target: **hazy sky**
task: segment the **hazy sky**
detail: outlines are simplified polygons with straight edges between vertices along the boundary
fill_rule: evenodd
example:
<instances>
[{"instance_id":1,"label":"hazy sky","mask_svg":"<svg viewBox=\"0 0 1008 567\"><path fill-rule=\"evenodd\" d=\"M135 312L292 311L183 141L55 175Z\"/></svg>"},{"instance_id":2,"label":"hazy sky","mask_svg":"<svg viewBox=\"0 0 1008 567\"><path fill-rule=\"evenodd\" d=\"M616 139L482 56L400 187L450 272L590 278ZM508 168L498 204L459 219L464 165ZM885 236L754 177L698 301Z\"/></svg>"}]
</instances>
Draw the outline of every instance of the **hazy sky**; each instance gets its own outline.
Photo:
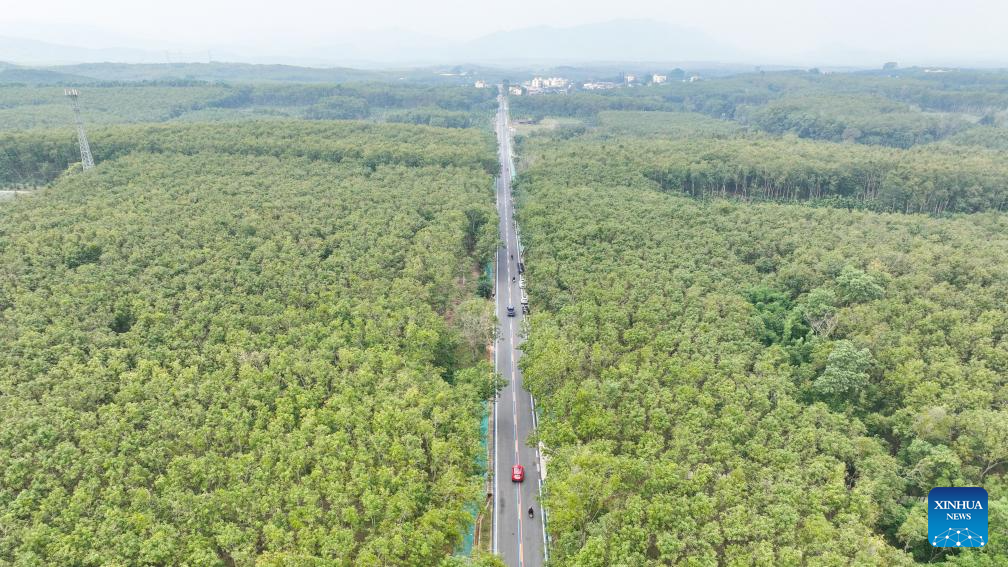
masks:
<instances>
[{"instance_id":1,"label":"hazy sky","mask_svg":"<svg viewBox=\"0 0 1008 567\"><path fill-rule=\"evenodd\" d=\"M903 59L956 58L1008 61L1008 0L797 0L759 1L727 0L658 1L640 0L513 0L505 3L476 0L331 0L173 0L157 2L142 0L0 0L0 34L92 47L140 47L166 49L242 48L278 54L338 41L351 31L397 29L444 39L467 40L495 31L542 25L565 26L623 18L645 18L695 28L721 42L765 59L830 52L890 53Z\"/></svg>"}]
</instances>

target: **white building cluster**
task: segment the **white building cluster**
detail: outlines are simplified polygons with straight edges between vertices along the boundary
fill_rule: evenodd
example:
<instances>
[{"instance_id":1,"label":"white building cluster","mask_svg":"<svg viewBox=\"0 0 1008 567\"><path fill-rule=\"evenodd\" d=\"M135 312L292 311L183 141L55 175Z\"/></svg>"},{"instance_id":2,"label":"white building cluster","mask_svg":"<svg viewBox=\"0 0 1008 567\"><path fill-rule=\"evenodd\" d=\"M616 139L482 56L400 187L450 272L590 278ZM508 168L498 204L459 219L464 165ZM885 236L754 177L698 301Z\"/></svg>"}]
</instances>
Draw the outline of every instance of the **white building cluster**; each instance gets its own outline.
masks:
<instances>
[{"instance_id":1,"label":"white building cluster","mask_svg":"<svg viewBox=\"0 0 1008 567\"><path fill-rule=\"evenodd\" d=\"M555 93L565 94L573 90L598 91L616 89L623 87L631 87L667 84L673 79L678 81L679 77L668 74L654 73L649 72L642 75L626 72L620 74L619 79L615 80L591 80L574 84L568 79L561 77L547 77L537 76L518 85L510 86L509 93L516 96ZM700 75L692 74L682 78L682 82L695 82L701 80ZM676 69L677 74L682 75L682 70ZM480 81L475 85L480 88Z\"/></svg>"},{"instance_id":2,"label":"white building cluster","mask_svg":"<svg viewBox=\"0 0 1008 567\"><path fill-rule=\"evenodd\" d=\"M566 88L570 82L564 78L556 77L545 78L541 77L535 77L528 83L531 88L545 89L554 88Z\"/></svg>"},{"instance_id":3,"label":"white building cluster","mask_svg":"<svg viewBox=\"0 0 1008 567\"><path fill-rule=\"evenodd\" d=\"M583 84L582 87L585 90L607 90L616 88L619 86L617 83L604 81L591 81Z\"/></svg>"},{"instance_id":4,"label":"white building cluster","mask_svg":"<svg viewBox=\"0 0 1008 567\"><path fill-rule=\"evenodd\" d=\"M536 76L532 80L521 83L526 93L530 95L548 93L560 93L567 92L571 86L571 82L567 79L560 77L540 77Z\"/></svg>"}]
</instances>

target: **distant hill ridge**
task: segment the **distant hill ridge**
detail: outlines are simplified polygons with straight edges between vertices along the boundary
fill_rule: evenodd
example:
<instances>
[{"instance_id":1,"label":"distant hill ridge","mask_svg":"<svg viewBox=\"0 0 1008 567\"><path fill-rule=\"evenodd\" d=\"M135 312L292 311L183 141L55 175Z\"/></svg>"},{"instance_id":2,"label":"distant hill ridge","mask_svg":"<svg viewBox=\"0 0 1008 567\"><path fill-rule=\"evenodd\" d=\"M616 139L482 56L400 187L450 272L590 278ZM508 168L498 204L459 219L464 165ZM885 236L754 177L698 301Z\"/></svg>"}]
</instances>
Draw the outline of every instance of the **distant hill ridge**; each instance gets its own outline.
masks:
<instances>
[{"instance_id":1,"label":"distant hill ridge","mask_svg":"<svg viewBox=\"0 0 1008 567\"><path fill-rule=\"evenodd\" d=\"M321 46L308 52L258 54L242 53L236 47L213 51L218 58L245 63L283 62L296 65L374 67L454 63L462 62L483 63L537 62L547 64L629 61L738 61L741 55L699 31L668 23L646 20L623 19L568 27L542 26L495 32L473 40L460 42L421 37L406 33L373 32L340 35L339 43ZM130 47L98 48L64 45L14 37L0 37L0 60L29 65L57 65L110 62L127 63L167 63L182 61L206 61L209 54L204 51L178 53ZM401 35L401 42L390 43L389 35Z\"/></svg>"}]
</instances>

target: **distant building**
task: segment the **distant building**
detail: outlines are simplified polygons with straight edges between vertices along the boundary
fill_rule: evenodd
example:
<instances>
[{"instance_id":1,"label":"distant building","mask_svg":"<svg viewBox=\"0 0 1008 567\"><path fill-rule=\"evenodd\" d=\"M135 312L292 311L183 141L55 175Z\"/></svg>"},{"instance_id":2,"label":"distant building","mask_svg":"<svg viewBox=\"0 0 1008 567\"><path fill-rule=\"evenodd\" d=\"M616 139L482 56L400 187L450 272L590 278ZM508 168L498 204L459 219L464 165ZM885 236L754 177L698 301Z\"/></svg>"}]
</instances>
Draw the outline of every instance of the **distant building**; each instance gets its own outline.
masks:
<instances>
[{"instance_id":1,"label":"distant building","mask_svg":"<svg viewBox=\"0 0 1008 567\"><path fill-rule=\"evenodd\" d=\"M559 77L552 77L550 78L543 79L543 84L544 88L561 89L566 89L569 85L569 80Z\"/></svg>"},{"instance_id":2,"label":"distant building","mask_svg":"<svg viewBox=\"0 0 1008 567\"><path fill-rule=\"evenodd\" d=\"M476 80L474 84L475 88L481 89L485 88L489 88L489 86L487 82L483 80Z\"/></svg>"},{"instance_id":3,"label":"distant building","mask_svg":"<svg viewBox=\"0 0 1008 567\"><path fill-rule=\"evenodd\" d=\"M698 75L694 74L689 77L687 81L691 83L697 82L703 79Z\"/></svg>"},{"instance_id":4,"label":"distant building","mask_svg":"<svg viewBox=\"0 0 1008 567\"><path fill-rule=\"evenodd\" d=\"M660 84L664 83L668 81L668 76L666 75L653 74L651 80L652 84Z\"/></svg>"},{"instance_id":5,"label":"distant building","mask_svg":"<svg viewBox=\"0 0 1008 567\"><path fill-rule=\"evenodd\" d=\"M523 90L525 90L520 86L510 86L508 90L509 94L516 96L520 96L523 94Z\"/></svg>"},{"instance_id":6,"label":"distant building","mask_svg":"<svg viewBox=\"0 0 1008 567\"><path fill-rule=\"evenodd\" d=\"M522 83L526 90L527 94L540 94L550 92L556 93L559 92L564 92L570 87L570 81L564 78L558 77L550 77L546 78L537 76L530 80Z\"/></svg>"},{"instance_id":7,"label":"distant building","mask_svg":"<svg viewBox=\"0 0 1008 567\"><path fill-rule=\"evenodd\" d=\"M569 86L569 81L559 77L536 77L522 84L526 87L527 94L562 93L566 92Z\"/></svg>"},{"instance_id":8,"label":"distant building","mask_svg":"<svg viewBox=\"0 0 1008 567\"><path fill-rule=\"evenodd\" d=\"M637 79L636 75L628 73L624 73L624 83L629 86L630 85L637 81Z\"/></svg>"},{"instance_id":9,"label":"distant building","mask_svg":"<svg viewBox=\"0 0 1008 567\"><path fill-rule=\"evenodd\" d=\"M618 84L611 82L594 81L590 82L583 83L582 88L585 90L605 90L617 88Z\"/></svg>"}]
</instances>

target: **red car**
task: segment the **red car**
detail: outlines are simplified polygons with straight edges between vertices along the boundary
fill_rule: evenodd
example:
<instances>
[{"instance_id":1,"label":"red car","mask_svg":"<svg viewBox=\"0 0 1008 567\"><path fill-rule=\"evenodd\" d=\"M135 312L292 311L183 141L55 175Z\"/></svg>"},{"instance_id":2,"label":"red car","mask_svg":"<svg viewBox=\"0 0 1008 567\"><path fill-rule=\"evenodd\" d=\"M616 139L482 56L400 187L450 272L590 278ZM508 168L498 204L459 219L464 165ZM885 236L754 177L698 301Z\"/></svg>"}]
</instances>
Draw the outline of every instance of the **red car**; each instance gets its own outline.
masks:
<instances>
[{"instance_id":1,"label":"red car","mask_svg":"<svg viewBox=\"0 0 1008 567\"><path fill-rule=\"evenodd\" d=\"M512 467L512 482L522 482L524 479L524 469L523 465L517 464Z\"/></svg>"}]
</instances>

